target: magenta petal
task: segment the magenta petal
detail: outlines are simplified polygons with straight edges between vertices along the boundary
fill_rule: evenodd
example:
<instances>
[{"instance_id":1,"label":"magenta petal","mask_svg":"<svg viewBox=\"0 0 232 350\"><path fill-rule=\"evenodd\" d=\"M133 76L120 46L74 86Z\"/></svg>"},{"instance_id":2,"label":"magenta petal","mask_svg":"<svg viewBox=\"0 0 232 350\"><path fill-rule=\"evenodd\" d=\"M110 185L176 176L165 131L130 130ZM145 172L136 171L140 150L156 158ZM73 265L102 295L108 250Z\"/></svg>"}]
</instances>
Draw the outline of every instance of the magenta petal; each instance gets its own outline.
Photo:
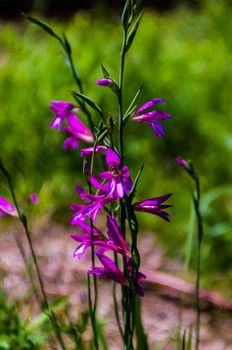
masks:
<instances>
[{"instance_id":1,"label":"magenta petal","mask_svg":"<svg viewBox=\"0 0 232 350\"><path fill-rule=\"evenodd\" d=\"M70 210L71 209L75 211L79 211L83 209L84 209L85 205L83 204L71 204L70 206Z\"/></svg>"},{"instance_id":2,"label":"magenta petal","mask_svg":"<svg viewBox=\"0 0 232 350\"><path fill-rule=\"evenodd\" d=\"M190 171L191 170L191 166L190 163L180 157L176 157L176 159L177 163L183 167L186 171Z\"/></svg>"},{"instance_id":3,"label":"magenta petal","mask_svg":"<svg viewBox=\"0 0 232 350\"><path fill-rule=\"evenodd\" d=\"M156 98L151 100L150 100L145 103L138 108L135 112L135 114L139 113L145 110L150 108L159 103L165 102L165 100L161 98Z\"/></svg>"},{"instance_id":4,"label":"magenta petal","mask_svg":"<svg viewBox=\"0 0 232 350\"><path fill-rule=\"evenodd\" d=\"M154 134L154 137L164 137L165 135L165 131L164 127L159 123L157 122L153 122L149 124L152 126Z\"/></svg>"},{"instance_id":5,"label":"magenta petal","mask_svg":"<svg viewBox=\"0 0 232 350\"><path fill-rule=\"evenodd\" d=\"M59 116L60 116L68 112L69 114L70 110L74 108L74 105L71 103L64 101L52 101L49 103L52 111L53 112Z\"/></svg>"},{"instance_id":6,"label":"magenta petal","mask_svg":"<svg viewBox=\"0 0 232 350\"><path fill-rule=\"evenodd\" d=\"M122 236L119 229L118 225L115 219L110 216L107 216L107 227L108 229L107 234L110 240L117 246L121 248L122 252L123 252L126 254L128 254L129 250L128 246L126 242Z\"/></svg>"},{"instance_id":7,"label":"magenta petal","mask_svg":"<svg viewBox=\"0 0 232 350\"><path fill-rule=\"evenodd\" d=\"M112 177L111 173L109 171L105 171L98 174L98 175L101 179L106 180L110 180Z\"/></svg>"},{"instance_id":8,"label":"magenta petal","mask_svg":"<svg viewBox=\"0 0 232 350\"><path fill-rule=\"evenodd\" d=\"M85 148L81 149L80 156L82 157L92 155L93 151L94 151L94 147L87 147L89 148ZM96 154L100 154L105 155L107 150L107 147L102 145L98 145L100 146L96 146L95 151Z\"/></svg>"},{"instance_id":9,"label":"magenta petal","mask_svg":"<svg viewBox=\"0 0 232 350\"><path fill-rule=\"evenodd\" d=\"M109 148L106 153L106 163L109 169L110 168L114 166L119 166L121 162L119 155L114 151L110 148Z\"/></svg>"},{"instance_id":10,"label":"magenta petal","mask_svg":"<svg viewBox=\"0 0 232 350\"><path fill-rule=\"evenodd\" d=\"M78 246L75 250L73 254L73 257L78 257L76 258L80 259L82 255L83 255L87 248L91 246L91 243L87 242L88 243L84 243Z\"/></svg>"},{"instance_id":11,"label":"magenta petal","mask_svg":"<svg viewBox=\"0 0 232 350\"><path fill-rule=\"evenodd\" d=\"M109 258L105 255L101 254L97 254L97 255L108 275L108 277L114 280L123 285L127 285L128 283L127 279L115 263Z\"/></svg>"},{"instance_id":12,"label":"magenta petal","mask_svg":"<svg viewBox=\"0 0 232 350\"><path fill-rule=\"evenodd\" d=\"M106 270L102 267L91 267L88 271L89 274L94 274L92 275L100 276L105 278L109 278L109 276Z\"/></svg>"},{"instance_id":13,"label":"magenta petal","mask_svg":"<svg viewBox=\"0 0 232 350\"><path fill-rule=\"evenodd\" d=\"M124 194L124 192L123 185L120 178L112 178L110 182L109 187L107 193L109 195L116 199L123 198Z\"/></svg>"},{"instance_id":14,"label":"magenta petal","mask_svg":"<svg viewBox=\"0 0 232 350\"><path fill-rule=\"evenodd\" d=\"M111 79L107 78L103 78L101 79L100 79L96 81L96 85L103 86L111 86L113 83Z\"/></svg>"},{"instance_id":15,"label":"magenta petal","mask_svg":"<svg viewBox=\"0 0 232 350\"><path fill-rule=\"evenodd\" d=\"M0 196L0 217L8 215L12 216L16 216L17 217L18 215L16 207L9 202L9 201L4 198Z\"/></svg>"},{"instance_id":16,"label":"magenta petal","mask_svg":"<svg viewBox=\"0 0 232 350\"><path fill-rule=\"evenodd\" d=\"M37 202L38 204L38 195L35 193L31 193L30 196L31 201L36 204Z\"/></svg>"},{"instance_id":17,"label":"magenta petal","mask_svg":"<svg viewBox=\"0 0 232 350\"><path fill-rule=\"evenodd\" d=\"M152 198L138 202L133 205L135 211L147 212L161 217L162 218L167 221L171 221L170 220L171 215L163 210L171 206L167 205L161 205L161 203L162 203L170 197L171 193L168 194L163 196Z\"/></svg>"},{"instance_id":18,"label":"magenta petal","mask_svg":"<svg viewBox=\"0 0 232 350\"><path fill-rule=\"evenodd\" d=\"M64 141L63 146L63 147L66 152L69 148L76 149L78 148L78 139L73 136L72 136L70 137L69 137Z\"/></svg>"},{"instance_id":19,"label":"magenta petal","mask_svg":"<svg viewBox=\"0 0 232 350\"><path fill-rule=\"evenodd\" d=\"M94 139L91 131L87 128L85 124L78 119L75 115L71 114L67 117L67 121L71 129L67 129L65 130L71 133L78 138L86 142L90 142L90 143L94 141Z\"/></svg>"},{"instance_id":20,"label":"magenta petal","mask_svg":"<svg viewBox=\"0 0 232 350\"><path fill-rule=\"evenodd\" d=\"M54 119L53 117L51 124L50 123L50 128L57 128L59 132L60 131L62 130L62 122L63 120L59 117L55 117Z\"/></svg>"},{"instance_id":21,"label":"magenta petal","mask_svg":"<svg viewBox=\"0 0 232 350\"><path fill-rule=\"evenodd\" d=\"M93 174L90 178L90 183L96 188L101 190L105 192L107 189L107 185L101 184Z\"/></svg>"}]
</instances>

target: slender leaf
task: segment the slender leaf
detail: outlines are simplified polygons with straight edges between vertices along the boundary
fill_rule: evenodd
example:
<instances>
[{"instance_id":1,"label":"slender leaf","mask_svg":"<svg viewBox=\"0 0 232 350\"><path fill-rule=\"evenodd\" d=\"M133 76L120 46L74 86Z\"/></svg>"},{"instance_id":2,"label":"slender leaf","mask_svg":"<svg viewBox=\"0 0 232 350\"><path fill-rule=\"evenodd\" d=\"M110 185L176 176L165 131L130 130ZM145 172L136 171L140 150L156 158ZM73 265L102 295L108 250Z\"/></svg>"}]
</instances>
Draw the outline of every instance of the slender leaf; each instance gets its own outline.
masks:
<instances>
[{"instance_id":1,"label":"slender leaf","mask_svg":"<svg viewBox=\"0 0 232 350\"><path fill-rule=\"evenodd\" d=\"M144 331L143 325L141 317L141 309L140 300L138 296L136 295L135 314L135 327L137 344L136 345L136 350L149 350L147 336Z\"/></svg>"},{"instance_id":2,"label":"slender leaf","mask_svg":"<svg viewBox=\"0 0 232 350\"><path fill-rule=\"evenodd\" d=\"M106 338L105 338L103 325L98 321L97 320L96 325L97 331L99 339L99 341L101 345L103 350L109 350L109 347L108 347Z\"/></svg>"},{"instance_id":3,"label":"slender leaf","mask_svg":"<svg viewBox=\"0 0 232 350\"><path fill-rule=\"evenodd\" d=\"M25 14L23 14L24 17L31 22L39 26L49 34L56 38L63 46L63 42L62 39L49 25L42 21L32 16Z\"/></svg>"},{"instance_id":4,"label":"slender leaf","mask_svg":"<svg viewBox=\"0 0 232 350\"><path fill-rule=\"evenodd\" d=\"M63 40L64 46L68 55L70 56L72 52L70 44L64 32L63 35Z\"/></svg>"},{"instance_id":5,"label":"slender leaf","mask_svg":"<svg viewBox=\"0 0 232 350\"><path fill-rule=\"evenodd\" d=\"M135 37L136 34L139 27L140 22L143 14L143 12L141 12L136 21L132 29L129 34L127 39L125 51L127 52L131 46Z\"/></svg>"},{"instance_id":6,"label":"slender leaf","mask_svg":"<svg viewBox=\"0 0 232 350\"><path fill-rule=\"evenodd\" d=\"M135 194L138 182L144 167L144 164L143 164L137 174L135 179L131 190L129 194L130 198L133 198L134 194Z\"/></svg>"},{"instance_id":7,"label":"slender leaf","mask_svg":"<svg viewBox=\"0 0 232 350\"><path fill-rule=\"evenodd\" d=\"M81 99L85 102L91 107L95 110L100 114L101 114L102 117L103 115L103 113L100 107L89 97L79 92L71 91L71 92L73 96Z\"/></svg>"},{"instance_id":8,"label":"slender leaf","mask_svg":"<svg viewBox=\"0 0 232 350\"><path fill-rule=\"evenodd\" d=\"M121 22L124 29L125 30L127 30L128 26L129 14L130 16L129 11L130 0L127 0L124 7L121 18Z\"/></svg>"},{"instance_id":9,"label":"slender leaf","mask_svg":"<svg viewBox=\"0 0 232 350\"><path fill-rule=\"evenodd\" d=\"M102 71L104 78L109 78L110 76L110 75L106 69L103 65L102 63L101 65Z\"/></svg>"},{"instance_id":10,"label":"slender leaf","mask_svg":"<svg viewBox=\"0 0 232 350\"><path fill-rule=\"evenodd\" d=\"M208 238L212 238L218 236L220 236L227 233L232 232L232 226L231 222L223 222L215 225L206 229L205 230L205 237Z\"/></svg>"},{"instance_id":11,"label":"slender leaf","mask_svg":"<svg viewBox=\"0 0 232 350\"><path fill-rule=\"evenodd\" d=\"M142 90L143 88L143 84L138 90L132 100L127 110L124 115L123 121L124 123L131 114L132 114L136 107L134 105Z\"/></svg>"},{"instance_id":12,"label":"slender leaf","mask_svg":"<svg viewBox=\"0 0 232 350\"><path fill-rule=\"evenodd\" d=\"M186 350L186 329L185 329L182 337L182 341L181 350Z\"/></svg>"}]
</instances>

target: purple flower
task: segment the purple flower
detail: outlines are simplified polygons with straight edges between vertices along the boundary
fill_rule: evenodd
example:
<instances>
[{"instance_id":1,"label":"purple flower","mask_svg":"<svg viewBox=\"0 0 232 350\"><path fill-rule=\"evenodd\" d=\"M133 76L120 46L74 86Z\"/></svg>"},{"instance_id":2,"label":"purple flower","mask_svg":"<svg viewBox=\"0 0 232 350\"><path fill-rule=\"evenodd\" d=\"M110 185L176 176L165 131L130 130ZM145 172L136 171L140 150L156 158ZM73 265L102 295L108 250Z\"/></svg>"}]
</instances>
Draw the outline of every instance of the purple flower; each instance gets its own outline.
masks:
<instances>
[{"instance_id":1,"label":"purple flower","mask_svg":"<svg viewBox=\"0 0 232 350\"><path fill-rule=\"evenodd\" d=\"M129 192L133 186L132 182L130 178L130 174L129 170L127 166L120 167L121 162L120 158L116 152L109 148L106 152L106 163L109 170L102 172L97 175L106 182L102 185L96 178L95 176L91 176L90 180L93 186L94 186L102 191L106 191L106 195L114 198L115 199L123 198L124 194Z\"/></svg>"},{"instance_id":2,"label":"purple flower","mask_svg":"<svg viewBox=\"0 0 232 350\"><path fill-rule=\"evenodd\" d=\"M170 220L171 215L163 210L172 206L170 205L163 205L162 203L168 199L171 195L171 193L170 193L163 196L152 198L138 202L133 205L135 211L147 212L161 217L162 218L167 221L171 221Z\"/></svg>"},{"instance_id":3,"label":"purple flower","mask_svg":"<svg viewBox=\"0 0 232 350\"><path fill-rule=\"evenodd\" d=\"M84 123L79 120L76 116L72 115L71 115L67 117L67 121L69 125L70 126L64 127L64 132L68 134L69 136L65 141L63 146L65 151L66 150L70 148L74 149L78 148L79 140L80 140L91 143L95 140L94 139L92 133L85 125Z\"/></svg>"},{"instance_id":4,"label":"purple flower","mask_svg":"<svg viewBox=\"0 0 232 350\"><path fill-rule=\"evenodd\" d=\"M37 204L35 203L38 203L38 195L35 193L31 193L30 195L30 199L33 203Z\"/></svg>"},{"instance_id":5,"label":"purple flower","mask_svg":"<svg viewBox=\"0 0 232 350\"><path fill-rule=\"evenodd\" d=\"M73 216L71 220L71 225L78 225L80 220L84 221L88 215L93 221L96 221L97 216L100 211L104 205L114 200L114 198L110 197L108 197L104 194L95 195L87 193L83 189L79 184L77 187L77 191L81 199L91 203L86 205L85 204L77 205L79 204L75 205L76 204L71 205L71 208L75 208L76 212Z\"/></svg>"},{"instance_id":6,"label":"purple flower","mask_svg":"<svg viewBox=\"0 0 232 350\"><path fill-rule=\"evenodd\" d=\"M100 79L96 81L96 85L103 86L109 86L109 87L114 85L114 81L113 83L112 79L108 78L104 78Z\"/></svg>"},{"instance_id":7,"label":"purple flower","mask_svg":"<svg viewBox=\"0 0 232 350\"><path fill-rule=\"evenodd\" d=\"M18 217L18 215L16 207L9 202L9 201L4 198L0 196L0 217L7 216L7 215L12 216Z\"/></svg>"},{"instance_id":8,"label":"purple flower","mask_svg":"<svg viewBox=\"0 0 232 350\"><path fill-rule=\"evenodd\" d=\"M72 103L67 102L63 101L51 101L50 104L52 112L53 112L57 115L56 116L52 121L50 125L51 128L56 128L60 131L62 130L62 126L63 120L67 118L69 115L73 114L72 111L75 107Z\"/></svg>"},{"instance_id":9,"label":"purple flower","mask_svg":"<svg viewBox=\"0 0 232 350\"><path fill-rule=\"evenodd\" d=\"M78 258L79 260L80 258L86 250L89 247L96 241L94 240L99 240L103 239L104 236L99 232L99 233L94 230L93 235L93 240L91 233L87 233L75 235L70 236L74 239L74 240L81 243L75 250L73 254L73 256Z\"/></svg>"},{"instance_id":10,"label":"purple flower","mask_svg":"<svg viewBox=\"0 0 232 350\"><path fill-rule=\"evenodd\" d=\"M90 147L81 149L80 156L82 157L92 155L93 151L95 152L93 153L105 155L107 150L107 147L102 145L99 145L95 147L95 150L94 147Z\"/></svg>"},{"instance_id":11,"label":"purple flower","mask_svg":"<svg viewBox=\"0 0 232 350\"><path fill-rule=\"evenodd\" d=\"M96 254L103 266L104 267L95 266L90 268L88 272L90 274L92 274L106 278L111 279L121 284L122 285L129 287L129 282L124 274L115 263L115 262L110 259L110 258L103 254L101 249L98 250L100 251L96 251ZM137 273L136 283L135 287L137 292L140 296L144 296L144 293L139 283L140 280L145 280L146 276L140 272ZM127 257L126 260L126 264L125 264L127 271L127 273L131 275L132 273L132 259Z\"/></svg>"},{"instance_id":12,"label":"purple flower","mask_svg":"<svg viewBox=\"0 0 232 350\"><path fill-rule=\"evenodd\" d=\"M121 284L122 285L127 286L129 285L127 280L124 274L123 273L118 267L110 258L103 254L95 252L98 257L103 266L104 267L100 267L94 266L96 267L91 267L88 272L89 274L93 274L99 276L100 276L111 279Z\"/></svg>"},{"instance_id":13,"label":"purple flower","mask_svg":"<svg viewBox=\"0 0 232 350\"><path fill-rule=\"evenodd\" d=\"M86 224L82 221L79 221L79 226L87 233L83 234L73 235L71 237L78 242L82 243L76 249L73 256L80 258L86 249L92 245L101 247L101 251L106 251L110 250L126 256L130 254L128 246L121 234L119 228L115 219L110 216L107 216L107 227L108 229L107 233L108 239L98 230L93 226L93 240L91 234L91 229L90 225Z\"/></svg>"},{"instance_id":14,"label":"purple flower","mask_svg":"<svg viewBox=\"0 0 232 350\"><path fill-rule=\"evenodd\" d=\"M148 111L151 108L155 105L159 103L165 102L166 101L160 98L156 98L151 100L150 100L145 103L137 109L135 111L132 115L132 120L135 121L148 124L153 128L154 133L154 137L164 137L165 135L165 130L163 126L159 123L159 120L162 120L171 118L171 115L167 113L154 110Z\"/></svg>"},{"instance_id":15,"label":"purple flower","mask_svg":"<svg viewBox=\"0 0 232 350\"><path fill-rule=\"evenodd\" d=\"M186 171L190 171L191 170L189 162L188 162L180 157L176 157L176 159L177 163L183 167Z\"/></svg>"}]
</instances>

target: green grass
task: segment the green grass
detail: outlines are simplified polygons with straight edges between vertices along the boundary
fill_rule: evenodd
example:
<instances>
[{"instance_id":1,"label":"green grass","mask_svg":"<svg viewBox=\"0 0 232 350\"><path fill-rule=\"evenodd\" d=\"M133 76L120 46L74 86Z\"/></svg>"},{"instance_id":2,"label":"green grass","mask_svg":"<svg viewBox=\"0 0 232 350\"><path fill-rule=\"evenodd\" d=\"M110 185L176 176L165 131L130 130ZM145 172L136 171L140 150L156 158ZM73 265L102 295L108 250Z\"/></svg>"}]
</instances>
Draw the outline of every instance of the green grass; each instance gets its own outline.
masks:
<instances>
[{"instance_id":1,"label":"green grass","mask_svg":"<svg viewBox=\"0 0 232 350\"><path fill-rule=\"evenodd\" d=\"M204 193L226 187L210 201L205 211L206 229L210 231L203 250L203 265L205 275L210 276L209 270L220 273L222 269L232 278L230 245L232 240L230 220L231 216L231 193L229 189L232 172L230 164L232 145L232 139L230 134L232 109L230 89L232 80L231 57L232 28L230 24L232 20L232 9L222 1L210 0L196 13L182 6L173 13L162 15L152 12L145 12L138 35L128 56L126 69L125 90L127 94L125 105L129 103L131 98L143 83L144 87L139 103L154 97L163 97L167 101L162 109L172 114L173 118L165 123L167 132L167 138L154 140L152 129L145 125L128 123L126 131L129 141L126 147L126 160L131 167L133 177L144 161L145 167L137 198L141 199L170 192L174 193L170 201L173 205L173 219L171 224L164 223L158 218L147 215L138 215L145 228L154 230L170 255L184 258L186 238L189 230L191 203L188 179L175 162L175 156L180 155L188 159L192 159L200 175ZM1 103L0 114L1 148L0 154L15 180L18 197L25 201L31 191L40 192L40 205L37 213L67 222L71 214L67 209L70 202L76 201L75 188L81 177L81 163L77 152L63 152L62 147L64 136L48 128L53 114L49 110L48 101L58 99L71 100L69 89L75 89L74 83L56 42L40 29L22 20L18 25L5 22L0 24L1 53L0 58L0 97ZM109 90L95 86L95 81L102 76L100 66L102 62L117 80L121 34L118 19L94 12L81 12L67 22L60 23L46 19L58 32L65 32L73 48L75 63L79 68L86 92L90 96L96 99L106 112L117 118L116 103ZM2 195L7 195L4 184L1 188ZM222 256L218 257L218 249L223 250ZM94 112L93 117L96 121L98 117Z\"/></svg>"}]
</instances>

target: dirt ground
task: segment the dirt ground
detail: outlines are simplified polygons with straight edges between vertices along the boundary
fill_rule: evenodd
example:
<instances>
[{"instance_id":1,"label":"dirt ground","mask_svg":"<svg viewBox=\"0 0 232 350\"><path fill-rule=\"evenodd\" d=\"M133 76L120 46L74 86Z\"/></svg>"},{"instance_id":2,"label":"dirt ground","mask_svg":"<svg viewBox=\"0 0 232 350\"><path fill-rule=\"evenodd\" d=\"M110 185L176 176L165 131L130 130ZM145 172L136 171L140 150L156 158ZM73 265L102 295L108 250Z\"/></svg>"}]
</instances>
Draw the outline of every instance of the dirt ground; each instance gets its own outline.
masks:
<instances>
[{"instance_id":1,"label":"dirt ground","mask_svg":"<svg viewBox=\"0 0 232 350\"><path fill-rule=\"evenodd\" d=\"M45 283L47 293L50 299L67 294L71 302L70 317L75 319L78 312L87 308L86 282L86 272L90 263L88 253L79 261L71 257L76 245L70 237L71 233L77 233L74 229L52 224L39 228L33 235L33 240L39 260ZM145 331L148 335L150 349L160 349L171 350L177 349L175 337L181 323L182 332L189 328L194 321L194 311L191 304L185 300L184 293L175 293L175 297L170 291L156 283L144 283L145 296L142 300L142 308ZM19 300L28 290L30 284L25 272L25 266L16 241L16 236L28 253L27 243L21 228L14 226L5 232L1 227L0 236L1 253L0 258L0 272L2 276L2 286L7 296L14 300ZM232 312L223 312L217 309L205 310L202 313L201 341L200 350L232 350ZM141 271L146 274L149 282L149 275L161 272L174 276L182 270L182 266L179 261L167 259L163 256L162 252L155 242L153 234L146 233L141 237L140 246L142 261ZM100 318L103 322L110 350L121 350L122 346L114 318L111 282L104 280L99 280L99 310ZM26 308L22 313L26 312Z\"/></svg>"}]
</instances>

